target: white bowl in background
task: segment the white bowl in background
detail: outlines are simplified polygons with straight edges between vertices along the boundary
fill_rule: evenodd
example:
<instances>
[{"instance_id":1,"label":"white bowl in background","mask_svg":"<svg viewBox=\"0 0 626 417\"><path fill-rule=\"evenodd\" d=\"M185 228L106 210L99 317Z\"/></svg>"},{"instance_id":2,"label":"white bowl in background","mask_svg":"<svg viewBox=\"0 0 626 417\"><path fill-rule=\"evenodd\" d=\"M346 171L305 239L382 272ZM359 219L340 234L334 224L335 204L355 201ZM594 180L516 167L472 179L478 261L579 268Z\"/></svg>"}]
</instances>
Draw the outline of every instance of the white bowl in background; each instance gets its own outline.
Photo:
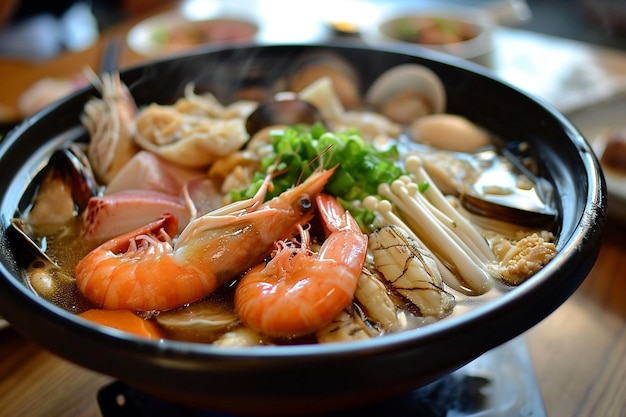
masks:
<instances>
[{"instance_id":1,"label":"white bowl in background","mask_svg":"<svg viewBox=\"0 0 626 417\"><path fill-rule=\"evenodd\" d=\"M414 45L418 47L432 49L457 57L474 61L487 66L490 62L489 57L493 47L492 40L492 33L495 23L489 12L481 9L450 5L448 6L419 6L395 8L389 10L384 14L368 29L364 31L363 36L366 42L373 45L397 44ZM452 36L451 33L463 32L464 36ZM441 35L437 40L432 36L435 31ZM412 31L415 36L410 39Z\"/></svg>"},{"instance_id":2,"label":"white bowl in background","mask_svg":"<svg viewBox=\"0 0 626 417\"><path fill-rule=\"evenodd\" d=\"M127 36L127 44L134 52L147 57L155 57L179 53L208 44L234 44L249 43L255 41L260 26L254 21L248 18L215 15L209 18L191 18L178 11L171 11L162 13L148 18L139 23L130 30Z\"/></svg>"}]
</instances>

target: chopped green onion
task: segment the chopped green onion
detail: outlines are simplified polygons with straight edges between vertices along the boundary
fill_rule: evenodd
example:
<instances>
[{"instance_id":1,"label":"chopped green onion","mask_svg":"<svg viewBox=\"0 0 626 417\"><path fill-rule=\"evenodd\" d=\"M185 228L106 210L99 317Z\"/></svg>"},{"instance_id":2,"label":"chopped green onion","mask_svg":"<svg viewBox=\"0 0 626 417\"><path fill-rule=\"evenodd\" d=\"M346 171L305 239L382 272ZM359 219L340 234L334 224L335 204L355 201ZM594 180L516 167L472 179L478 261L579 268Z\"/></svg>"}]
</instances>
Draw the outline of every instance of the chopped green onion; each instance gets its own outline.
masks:
<instances>
[{"instance_id":1,"label":"chopped green onion","mask_svg":"<svg viewBox=\"0 0 626 417\"><path fill-rule=\"evenodd\" d=\"M316 123L309 128L294 126L270 134L273 152L262 160L259 169L255 174L249 188L231 191L231 197L233 201L252 197L262 185L266 175L273 171L282 173L273 179L273 189L266 194L266 199L270 199L295 185L299 181L303 181L322 165L326 168L337 166L336 170L326 185L324 191L338 198L343 207L348 209L362 226L372 224L374 212L354 207L353 202L362 200L369 195L377 195L378 184L389 183L406 173L399 165L399 151L395 146L382 150L365 141L355 129L336 133L328 131L322 124Z\"/></svg>"}]
</instances>

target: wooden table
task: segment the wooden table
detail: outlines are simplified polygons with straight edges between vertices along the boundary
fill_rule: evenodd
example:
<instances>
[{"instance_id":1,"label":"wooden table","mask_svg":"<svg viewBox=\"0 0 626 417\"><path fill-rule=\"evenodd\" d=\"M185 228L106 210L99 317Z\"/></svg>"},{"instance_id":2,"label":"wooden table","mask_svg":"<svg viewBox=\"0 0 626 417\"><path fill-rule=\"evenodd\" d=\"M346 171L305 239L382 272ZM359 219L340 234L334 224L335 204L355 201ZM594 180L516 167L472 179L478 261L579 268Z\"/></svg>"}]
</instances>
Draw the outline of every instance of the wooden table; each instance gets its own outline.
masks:
<instances>
[{"instance_id":1,"label":"wooden table","mask_svg":"<svg viewBox=\"0 0 626 417\"><path fill-rule=\"evenodd\" d=\"M625 380L626 374L626 304L623 300L626 289L626 225L609 222L598 261L586 280L574 295L555 312L526 334L536 374L548 416L626 416ZM0 331L0 416L83 417L100 415L95 395L101 387L111 382L111 378L78 367L49 353L22 337L10 327ZM106 40L124 37L129 28L145 16L136 16L105 32L96 45L83 52L62 55L44 64L37 65L8 61L0 61L1 104L14 108L20 94L34 82L44 76L67 77L79 72L87 64L97 69ZM122 46L119 62L122 67L140 62L145 59Z\"/></svg>"}]
</instances>

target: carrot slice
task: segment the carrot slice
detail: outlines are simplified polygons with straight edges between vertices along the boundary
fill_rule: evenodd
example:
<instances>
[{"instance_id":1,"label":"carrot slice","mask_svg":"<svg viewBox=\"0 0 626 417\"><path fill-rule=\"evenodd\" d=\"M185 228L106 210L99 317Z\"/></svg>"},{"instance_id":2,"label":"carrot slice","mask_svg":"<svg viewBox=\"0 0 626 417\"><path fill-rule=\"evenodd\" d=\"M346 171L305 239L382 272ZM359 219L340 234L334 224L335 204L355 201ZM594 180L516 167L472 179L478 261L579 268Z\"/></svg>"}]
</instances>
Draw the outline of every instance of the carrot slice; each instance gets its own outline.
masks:
<instances>
[{"instance_id":1,"label":"carrot slice","mask_svg":"<svg viewBox=\"0 0 626 417\"><path fill-rule=\"evenodd\" d=\"M78 315L93 322L137 335L153 339L161 339L162 335L159 329L155 324L140 317L128 310L116 310L90 309Z\"/></svg>"}]
</instances>

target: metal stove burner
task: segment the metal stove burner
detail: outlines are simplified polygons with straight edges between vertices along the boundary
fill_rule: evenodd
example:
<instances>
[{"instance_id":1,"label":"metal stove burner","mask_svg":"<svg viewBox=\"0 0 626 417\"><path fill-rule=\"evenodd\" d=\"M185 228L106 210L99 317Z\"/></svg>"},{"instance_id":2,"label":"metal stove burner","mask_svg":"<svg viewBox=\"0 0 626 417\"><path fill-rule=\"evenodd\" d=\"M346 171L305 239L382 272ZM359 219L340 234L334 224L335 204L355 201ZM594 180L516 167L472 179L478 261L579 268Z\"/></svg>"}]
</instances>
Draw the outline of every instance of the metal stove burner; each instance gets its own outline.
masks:
<instances>
[{"instance_id":1,"label":"metal stove burner","mask_svg":"<svg viewBox=\"0 0 626 417\"><path fill-rule=\"evenodd\" d=\"M488 352L462 368L443 378L401 397L381 403L326 415L326 417L345 417L369 415L380 415L434 417L546 417L526 341L523 335ZM197 417L236 417L230 414L193 409L164 401L141 392L121 382L115 382L101 389L98 394L98 402L103 417L169 417L174 416Z\"/></svg>"}]
</instances>

